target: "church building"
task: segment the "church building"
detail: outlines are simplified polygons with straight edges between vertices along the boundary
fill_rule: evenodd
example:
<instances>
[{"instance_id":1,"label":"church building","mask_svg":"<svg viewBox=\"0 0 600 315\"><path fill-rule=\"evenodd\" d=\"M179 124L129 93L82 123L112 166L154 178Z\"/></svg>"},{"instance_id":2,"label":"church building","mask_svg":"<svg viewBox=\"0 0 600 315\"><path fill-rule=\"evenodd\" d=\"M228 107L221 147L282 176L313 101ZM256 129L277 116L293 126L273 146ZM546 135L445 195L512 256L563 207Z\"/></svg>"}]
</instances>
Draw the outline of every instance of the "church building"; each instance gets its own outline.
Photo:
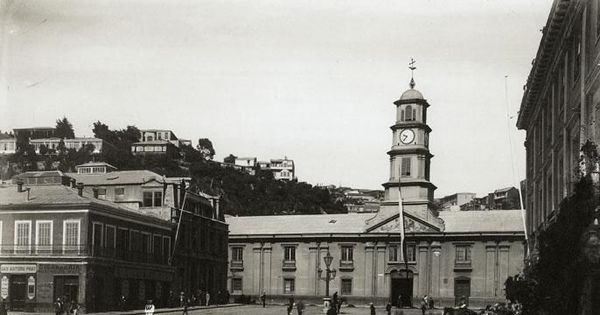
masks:
<instances>
[{"instance_id":1,"label":"church building","mask_svg":"<svg viewBox=\"0 0 600 315\"><path fill-rule=\"evenodd\" d=\"M384 184L385 196L378 213L228 217L230 257L228 268L228 287L233 296L259 296L265 291L269 301L283 301L290 297L317 302L323 297L338 293L350 304L363 304L371 302L380 305L390 302L399 306L417 306L424 295L432 296L438 305L450 306L463 297L473 306L480 306L504 300L504 281L522 270L525 250L523 225L520 210L463 211L434 213L431 209L436 187L430 180L430 167L433 156L429 149L429 136L432 130L427 123L427 113L430 105L411 80L410 88L394 103L397 109L395 122L392 126L392 146L387 153L390 157L390 177ZM404 247L402 251L401 230L405 230Z\"/></svg>"}]
</instances>

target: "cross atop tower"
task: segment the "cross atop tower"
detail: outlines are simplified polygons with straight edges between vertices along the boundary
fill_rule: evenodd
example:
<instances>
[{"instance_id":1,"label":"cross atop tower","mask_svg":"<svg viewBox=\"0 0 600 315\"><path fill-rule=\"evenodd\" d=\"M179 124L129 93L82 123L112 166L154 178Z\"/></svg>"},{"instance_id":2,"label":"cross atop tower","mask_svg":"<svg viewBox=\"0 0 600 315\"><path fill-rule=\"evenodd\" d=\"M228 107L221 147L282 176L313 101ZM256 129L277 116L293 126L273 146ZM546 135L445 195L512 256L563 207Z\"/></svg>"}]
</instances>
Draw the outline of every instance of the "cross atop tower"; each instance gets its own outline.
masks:
<instances>
[{"instance_id":1,"label":"cross atop tower","mask_svg":"<svg viewBox=\"0 0 600 315\"><path fill-rule=\"evenodd\" d=\"M415 67L416 62L412 57L411 60L409 63L409 68L411 71L411 80L409 84L412 90L416 84L414 80L414 70L418 69Z\"/></svg>"}]
</instances>

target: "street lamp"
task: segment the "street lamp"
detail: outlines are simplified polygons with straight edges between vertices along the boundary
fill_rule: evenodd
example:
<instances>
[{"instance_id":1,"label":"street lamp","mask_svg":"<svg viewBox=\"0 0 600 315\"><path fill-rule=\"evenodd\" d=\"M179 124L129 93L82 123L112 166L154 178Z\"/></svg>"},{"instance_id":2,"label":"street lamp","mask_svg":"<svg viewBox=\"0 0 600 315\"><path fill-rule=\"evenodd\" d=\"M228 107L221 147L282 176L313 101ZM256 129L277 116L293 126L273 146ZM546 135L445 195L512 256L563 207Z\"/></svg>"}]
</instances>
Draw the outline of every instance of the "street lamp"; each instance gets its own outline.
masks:
<instances>
[{"instance_id":1,"label":"street lamp","mask_svg":"<svg viewBox=\"0 0 600 315\"><path fill-rule=\"evenodd\" d=\"M336 270L330 268L333 258L330 253L328 248L328 251L326 255L323 259L326 267L325 272L326 291L326 295L328 298L329 294L329 282L333 279L334 279L336 274ZM318 270L319 278L323 279L322 274L323 271L320 267Z\"/></svg>"}]
</instances>

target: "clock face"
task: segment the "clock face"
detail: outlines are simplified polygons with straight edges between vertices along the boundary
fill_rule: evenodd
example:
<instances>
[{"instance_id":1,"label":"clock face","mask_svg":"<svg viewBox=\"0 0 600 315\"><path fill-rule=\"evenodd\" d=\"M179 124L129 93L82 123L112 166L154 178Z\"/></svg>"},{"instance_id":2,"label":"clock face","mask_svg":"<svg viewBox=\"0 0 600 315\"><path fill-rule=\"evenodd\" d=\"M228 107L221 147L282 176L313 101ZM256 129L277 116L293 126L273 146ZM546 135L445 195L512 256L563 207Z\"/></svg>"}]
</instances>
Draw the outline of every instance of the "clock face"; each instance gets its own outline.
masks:
<instances>
[{"instance_id":1,"label":"clock face","mask_svg":"<svg viewBox=\"0 0 600 315\"><path fill-rule=\"evenodd\" d=\"M404 144L409 144L413 142L415 138L415 135L413 130L411 129L405 129L401 131L399 137L400 138L400 142Z\"/></svg>"}]
</instances>

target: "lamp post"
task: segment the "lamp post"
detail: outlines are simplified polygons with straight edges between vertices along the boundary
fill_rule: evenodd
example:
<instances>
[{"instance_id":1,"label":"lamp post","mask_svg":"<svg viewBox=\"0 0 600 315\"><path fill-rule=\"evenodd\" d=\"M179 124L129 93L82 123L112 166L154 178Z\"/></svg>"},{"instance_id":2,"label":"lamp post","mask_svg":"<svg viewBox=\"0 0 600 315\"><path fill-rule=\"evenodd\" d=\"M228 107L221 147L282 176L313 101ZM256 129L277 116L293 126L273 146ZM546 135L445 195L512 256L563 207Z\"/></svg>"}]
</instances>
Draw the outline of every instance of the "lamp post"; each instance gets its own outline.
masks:
<instances>
[{"instance_id":1,"label":"lamp post","mask_svg":"<svg viewBox=\"0 0 600 315\"><path fill-rule=\"evenodd\" d=\"M336 270L331 268L330 269L333 258L330 253L329 248L326 255L323 259L326 267L325 272L325 278L322 277L323 270L320 267L318 270L318 277L326 282L326 297L324 298L323 313L326 313L332 300L329 297L329 282L334 279L336 274Z\"/></svg>"}]
</instances>

